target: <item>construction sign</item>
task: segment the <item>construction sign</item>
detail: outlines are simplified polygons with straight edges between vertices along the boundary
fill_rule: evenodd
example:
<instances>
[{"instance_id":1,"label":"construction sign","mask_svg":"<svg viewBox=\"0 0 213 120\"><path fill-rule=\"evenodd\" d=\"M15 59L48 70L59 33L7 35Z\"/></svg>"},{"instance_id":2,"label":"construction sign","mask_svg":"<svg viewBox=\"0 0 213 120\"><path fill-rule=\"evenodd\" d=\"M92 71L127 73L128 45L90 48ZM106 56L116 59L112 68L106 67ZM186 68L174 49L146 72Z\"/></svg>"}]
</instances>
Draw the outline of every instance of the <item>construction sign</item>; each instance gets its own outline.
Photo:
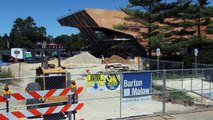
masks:
<instances>
[{"instance_id":1,"label":"construction sign","mask_svg":"<svg viewBox=\"0 0 213 120\"><path fill-rule=\"evenodd\" d=\"M119 90L120 86L119 88L120 84L120 76L119 76L115 74L109 74L111 75L106 75L105 78L105 83L106 89L110 91L115 90Z\"/></svg>"},{"instance_id":2,"label":"construction sign","mask_svg":"<svg viewBox=\"0 0 213 120\"><path fill-rule=\"evenodd\" d=\"M105 90L104 75L105 74L88 74L87 77L87 92L91 92L104 91Z\"/></svg>"},{"instance_id":3,"label":"construction sign","mask_svg":"<svg viewBox=\"0 0 213 120\"><path fill-rule=\"evenodd\" d=\"M151 101L151 81L152 77L151 72L141 72L137 73L123 73L122 91L122 100L124 104L129 103L143 103L149 101Z\"/></svg>"}]
</instances>

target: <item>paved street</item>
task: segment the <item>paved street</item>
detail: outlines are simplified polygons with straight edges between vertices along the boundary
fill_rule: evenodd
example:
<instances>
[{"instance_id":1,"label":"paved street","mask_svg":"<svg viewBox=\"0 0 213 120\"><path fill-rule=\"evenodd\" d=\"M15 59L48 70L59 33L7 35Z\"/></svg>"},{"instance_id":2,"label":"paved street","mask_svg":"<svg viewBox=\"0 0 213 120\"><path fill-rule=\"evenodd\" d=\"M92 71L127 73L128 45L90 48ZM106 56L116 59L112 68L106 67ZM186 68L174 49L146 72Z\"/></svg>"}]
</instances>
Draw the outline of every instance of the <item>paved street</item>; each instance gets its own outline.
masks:
<instances>
[{"instance_id":1,"label":"paved street","mask_svg":"<svg viewBox=\"0 0 213 120\"><path fill-rule=\"evenodd\" d=\"M213 111L204 111L202 112L197 112L193 113L181 114L173 115L169 116L171 115L167 116L169 115L164 116L154 117L147 118L135 119L133 120L213 120L213 115L212 117Z\"/></svg>"}]
</instances>

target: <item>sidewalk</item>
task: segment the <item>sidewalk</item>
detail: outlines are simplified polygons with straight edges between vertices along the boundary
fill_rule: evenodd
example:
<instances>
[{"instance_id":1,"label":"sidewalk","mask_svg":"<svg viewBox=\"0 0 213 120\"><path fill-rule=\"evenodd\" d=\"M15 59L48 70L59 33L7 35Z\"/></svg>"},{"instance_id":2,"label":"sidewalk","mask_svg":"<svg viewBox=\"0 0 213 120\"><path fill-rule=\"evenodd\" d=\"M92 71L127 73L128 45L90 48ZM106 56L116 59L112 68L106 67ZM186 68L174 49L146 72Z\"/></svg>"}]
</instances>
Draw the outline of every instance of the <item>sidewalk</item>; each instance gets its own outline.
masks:
<instances>
[{"instance_id":1,"label":"sidewalk","mask_svg":"<svg viewBox=\"0 0 213 120\"><path fill-rule=\"evenodd\" d=\"M133 120L213 120L213 111L201 111L203 112L199 112L189 113L183 114L169 115L154 117L147 118L135 119Z\"/></svg>"}]
</instances>

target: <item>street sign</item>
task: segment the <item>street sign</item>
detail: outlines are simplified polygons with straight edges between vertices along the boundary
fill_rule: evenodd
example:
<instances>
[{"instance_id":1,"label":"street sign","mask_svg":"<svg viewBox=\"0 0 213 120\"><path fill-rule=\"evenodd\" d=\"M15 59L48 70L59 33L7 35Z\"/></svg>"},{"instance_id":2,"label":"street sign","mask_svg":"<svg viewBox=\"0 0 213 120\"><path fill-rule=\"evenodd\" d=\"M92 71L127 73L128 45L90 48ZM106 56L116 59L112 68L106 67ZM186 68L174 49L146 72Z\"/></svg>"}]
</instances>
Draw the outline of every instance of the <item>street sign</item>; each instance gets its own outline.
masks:
<instances>
[{"instance_id":1,"label":"street sign","mask_svg":"<svg viewBox=\"0 0 213 120\"><path fill-rule=\"evenodd\" d=\"M197 56L199 51L197 50L199 49L195 48L194 51L195 56Z\"/></svg>"},{"instance_id":2,"label":"street sign","mask_svg":"<svg viewBox=\"0 0 213 120\"><path fill-rule=\"evenodd\" d=\"M159 57L161 53L160 52L160 48L157 48L156 51L157 56Z\"/></svg>"}]
</instances>

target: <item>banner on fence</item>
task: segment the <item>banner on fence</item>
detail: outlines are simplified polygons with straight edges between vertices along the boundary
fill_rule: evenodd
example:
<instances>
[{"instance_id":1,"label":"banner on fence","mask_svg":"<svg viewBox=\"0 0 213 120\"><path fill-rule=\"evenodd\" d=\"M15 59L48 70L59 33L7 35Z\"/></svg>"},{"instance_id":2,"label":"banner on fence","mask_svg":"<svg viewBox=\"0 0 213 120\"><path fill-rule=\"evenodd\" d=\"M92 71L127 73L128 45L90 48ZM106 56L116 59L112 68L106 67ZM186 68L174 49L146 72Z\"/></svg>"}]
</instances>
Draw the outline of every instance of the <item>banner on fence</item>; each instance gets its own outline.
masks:
<instances>
[{"instance_id":1,"label":"banner on fence","mask_svg":"<svg viewBox=\"0 0 213 120\"><path fill-rule=\"evenodd\" d=\"M87 77L87 92L91 92L104 91L105 90L104 75L105 74L88 74Z\"/></svg>"},{"instance_id":2,"label":"banner on fence","mask_svg":"<svg viewBox=\"0 0 213 120\"><path fill-rule=\"evenodd\" d=\"M124 104L133 103L141 103L149 101L151 101L151 72L143 72L139 73L123 73L122 91L122 100Z\"/></svg>"},{"instance_id":3,"label":"banner on fence","mask_svg":"<svg viewBox=\"0 0 213 120\"><path fill-rule=\"evenodd\" d=\"M120 84L120 76L115 74L111 74L109 75L105 75L105 82L106 90L111 91L115 90L119 90L120 86L119 88Z\"/></svg>"}]
</instances>

